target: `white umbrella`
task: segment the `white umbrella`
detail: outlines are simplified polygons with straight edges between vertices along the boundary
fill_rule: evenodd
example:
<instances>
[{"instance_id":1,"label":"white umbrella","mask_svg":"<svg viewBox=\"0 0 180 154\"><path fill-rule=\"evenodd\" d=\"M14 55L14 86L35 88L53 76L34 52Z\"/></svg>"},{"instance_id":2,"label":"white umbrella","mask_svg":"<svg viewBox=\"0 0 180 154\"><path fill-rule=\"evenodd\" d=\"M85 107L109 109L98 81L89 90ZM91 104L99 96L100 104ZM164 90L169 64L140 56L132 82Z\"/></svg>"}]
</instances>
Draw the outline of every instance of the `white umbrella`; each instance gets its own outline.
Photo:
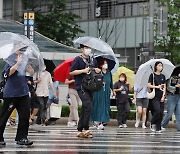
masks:
<instances>
[{"instance_id":1,"label":"white umbrella","mask_svg":"<svg viewBox=\"0 0 180 154\"><path fill-rule=\"evenodd\" d=\"M80 37L72 42L75 44L82 44L91 48L102 52L108 54L114 55L114 53L112 49L109 44L108 44L99 38L97 38L89 36L83 36L85 37Z\"/></svg>"},{"instance_id":2,"label":"white umbrella","mask_svg":"<svg viewBox=\"0 0 180 154\"><path fill-rule=\"evenodd\" d=\"M162 74L164 74L166 78L166 80L169 79L175 67L169 60L165 59L152 59L147 62L141 65L140 66L135 76L135 80L134 78L135 84L136 84L140 86L141 87L145 87L147 86L150 74L154 72L154 66L157 61L159 61L163 63L163 69Z\"/></svg>"}]
</instances>

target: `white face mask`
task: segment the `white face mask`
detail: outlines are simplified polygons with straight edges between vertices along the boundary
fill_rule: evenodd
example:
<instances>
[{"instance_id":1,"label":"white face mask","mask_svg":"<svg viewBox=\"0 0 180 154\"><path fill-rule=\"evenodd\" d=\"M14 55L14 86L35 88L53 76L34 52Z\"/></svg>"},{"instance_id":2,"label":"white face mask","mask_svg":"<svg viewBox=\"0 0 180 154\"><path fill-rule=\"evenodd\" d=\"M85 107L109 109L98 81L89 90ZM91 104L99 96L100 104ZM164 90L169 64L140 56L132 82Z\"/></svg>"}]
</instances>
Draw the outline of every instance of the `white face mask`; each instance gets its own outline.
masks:
<instances>
[{"instance_id":1,"label":"white face mask","mask_svg":"<svg viewBox=\"0 0 180 154\"><path fill-rule=\"evenodd\" d=\"M103 69L107 69L108 68L108 64L104 64L102 67Z\"/></svg>"},{"instance_id":2,"label":"white face mask","mask_svg":"<svg viewBox=\"0 0 180 154\"><path fill-rule=\"evenodd\" d=\"M88 49L84 49L84 53L87 57L88 56L91 54L91 49L87 48Z\"/></svg>"}]
</instances>

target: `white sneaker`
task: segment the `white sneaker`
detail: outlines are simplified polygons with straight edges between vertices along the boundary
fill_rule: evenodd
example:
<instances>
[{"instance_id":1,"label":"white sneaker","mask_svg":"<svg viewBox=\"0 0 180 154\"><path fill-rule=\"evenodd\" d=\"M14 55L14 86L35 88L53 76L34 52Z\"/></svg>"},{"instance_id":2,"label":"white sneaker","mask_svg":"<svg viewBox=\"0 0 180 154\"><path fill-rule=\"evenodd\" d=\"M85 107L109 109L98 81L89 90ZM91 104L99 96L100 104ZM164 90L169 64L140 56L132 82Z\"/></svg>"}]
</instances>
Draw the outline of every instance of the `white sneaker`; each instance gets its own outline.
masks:
<instances>
[{"instance_id":1,"label":"white sneaker","mask_svg":"<svg viewBox=\"0 0 180 154\"><path fill-rule=\"evenodd\" d=\"M125 124L123 124L123 128L127 128L128 126Z\"/></svg>"},{"instance_id":2,"label":"white sneaker","mask_svg":"<svg viewBox=\"0 0 180 154\"><path fill-rule=\"evenodd\" d=\"M139 126L139 121L136 121L135 126L135 128L138 128Z\"/></svg>"},{"instance_id":3,"label":"white sneaker","mask_svg":"<svg viewBox=\"0 0 180 154\"><path fill-rule=\"evenodd\" d=\"M151 125L150 123L150 129L152 132L156 132L156 125L155 124Z\"/></svg>"},{"instance_id":4,"label":"white sneaker","mask_svg":"<svg viewBox=\"0 0 180 154\"><path fill-rule=\"evenodd\" d=\"M119 128L123 128L123 125L119 125Z\"/></svg>"},{"instance_id":5,"label":"white sneaker","mask_svg":"<svg viewBox=\"0 0 180 154\"><path fill-rule=\"evenodd\" d=\"M167 130L163 127L161 127L161 130L163 131Z\"/></svg>"},{"instance_id":6,"label":"white sneaker","mask_svg":"<svg viewBox=\"0 0 180 154\"><path fill-rule=\"evenodd\" d=\"M142 127L144 129L148 128L143 124Z\"/></svg>"},{"instance_id":7,"label":"white sneaker","mask_svg":"<svg viewBox=\"0 0 180 154\"><path fill-rule=\"evenodd\" d=\"M73 122L68 122L67 125L69 127L74 127L75 125L75 123Z\"/></svg>"},{"instance_id":8,"label":"white sneaker","mask_svg":"<svg viewBox=\"0 0 180 154\"><path fill-rule=\"evenodd\" d=\"M160 130L158 131L155 132L157 133L162 133L162 131Z\"/></svg>"},{"instance_id":9,"label":"white sneaker","mask_svg":"<svg viewBox=\"0 0 180 154\"><path fill-rule=\"evenodd\" d=\"M104 130L104 128L103 124L99 124L101 125L98 125L97 129L100 130Z\"/></svg>"}]
</instances>

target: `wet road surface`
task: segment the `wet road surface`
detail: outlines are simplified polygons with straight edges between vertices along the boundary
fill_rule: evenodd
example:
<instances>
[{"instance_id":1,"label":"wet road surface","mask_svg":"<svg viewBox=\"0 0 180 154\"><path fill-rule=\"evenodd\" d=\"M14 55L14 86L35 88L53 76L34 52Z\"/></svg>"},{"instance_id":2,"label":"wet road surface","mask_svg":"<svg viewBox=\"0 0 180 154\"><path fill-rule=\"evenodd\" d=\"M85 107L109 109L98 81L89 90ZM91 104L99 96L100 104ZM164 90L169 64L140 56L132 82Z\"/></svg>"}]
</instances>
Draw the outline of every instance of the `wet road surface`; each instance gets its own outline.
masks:
<instances>
[{"instance_id":1,"label":"wet road surface","mask_svg":"<svg viewBox=\"0 0 180 154\"><path fill-rule=\"evenodd\" d=\"M6 127L5 133L4 138L5 136L6 146L4 147L0 147L0 152L5 154L12 153L16 154L21 153L25 154L40 153L47 154L45 153L58 154L69 154L92 153L110 154L113 153L130 153L137 154L144 153L149 154L151 153L156 154L160 153L167 154L165 153L173 154L180 153L180 132L177 132L176 129L166 129L166 131L161 134L157 133L152 133L149 129L133 128L124 128L110 127L106 127L104 131L95 129L96 128L90 128L93 133L94 138L90 139L81 139L76 137L76 132L77 134L76 128L69 127L60 125L48 126L44 126L34 125L30 127L29 134L29 138L34 142L33 146L29 147L17 146L14 141L16 129L16 127L9 127L11 126Z\"/></svg>"}]
</instances>

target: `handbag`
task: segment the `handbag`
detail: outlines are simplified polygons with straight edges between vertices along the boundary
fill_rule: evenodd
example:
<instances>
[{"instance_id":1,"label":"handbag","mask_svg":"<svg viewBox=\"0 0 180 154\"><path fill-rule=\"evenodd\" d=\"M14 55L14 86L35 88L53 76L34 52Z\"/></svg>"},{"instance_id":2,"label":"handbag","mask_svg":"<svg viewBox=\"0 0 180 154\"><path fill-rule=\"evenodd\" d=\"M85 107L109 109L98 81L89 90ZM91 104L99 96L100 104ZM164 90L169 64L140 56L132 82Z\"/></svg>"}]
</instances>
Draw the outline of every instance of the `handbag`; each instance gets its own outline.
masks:
<instances>
[{"instance_id":1,"label":"handbag","mask_svg":"<svg viewBox=\"0 0 180 154\"><path fill-rule=\"evenodd\" d=\"M59 104L52 103L50 106L50 112L49 110L50 114L49 112L50 118L60 118L61 116L61 114L62 106Z\"/></svg>"},{"instance_id":2,"label":"handbag","mask_svg":"<svg viewBox=\"0 0 180 154\"><path fill-rule=\"evenodd\" d=\"M147 98L149 99L153 99L155 96L155 88L153 88L153 90L151 92L147 91ZM153 76L153 85L155 85L154 80L154 73Z\"/></svg>"}]
</instances>

